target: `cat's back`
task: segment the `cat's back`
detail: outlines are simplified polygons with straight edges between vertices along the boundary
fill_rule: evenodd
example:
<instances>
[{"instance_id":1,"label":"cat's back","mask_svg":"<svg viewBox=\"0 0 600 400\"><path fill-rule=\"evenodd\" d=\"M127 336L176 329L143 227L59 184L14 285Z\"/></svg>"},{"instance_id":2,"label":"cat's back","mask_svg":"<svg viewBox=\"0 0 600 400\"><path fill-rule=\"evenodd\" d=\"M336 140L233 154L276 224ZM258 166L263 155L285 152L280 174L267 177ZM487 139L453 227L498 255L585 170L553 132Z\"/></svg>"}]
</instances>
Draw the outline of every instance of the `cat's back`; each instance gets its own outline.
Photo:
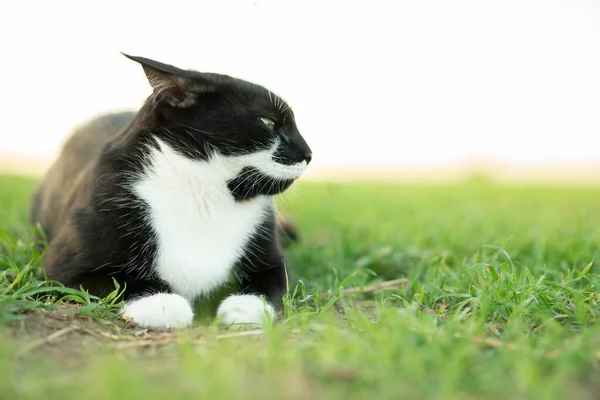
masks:
<instances>
[{"instance_id":1,"label":"cat's back","mask_svg":"<svg viewBox=\"0 0 600 400\"><path fill-rule=\"evenodd\" d=\"M45 175L40 185L34 195L30 210L30 219L32 223L40 222L50 240L64 219L73 199L84 194L87 186L86 178L91 172L92 168L104 145L130 122L136 113L132 111L120 111L95 116L75 127L63 143L58 156Z\"/></svg>"},{"instance_id":2,"label":"cat's back","mask_svg":"<svg viewBox=\"0 0 600 400\"><path fill-rule=\"evenodd\" d=\"M83 169L95 159L99 155L102 148L107 141L126 126L136 113L132 111L121 111L96 116L75 127L62 146L61 152L55 164L58 169L63 169L67 174L70 173L74 174Z\"/></svg>"}]
</instances>

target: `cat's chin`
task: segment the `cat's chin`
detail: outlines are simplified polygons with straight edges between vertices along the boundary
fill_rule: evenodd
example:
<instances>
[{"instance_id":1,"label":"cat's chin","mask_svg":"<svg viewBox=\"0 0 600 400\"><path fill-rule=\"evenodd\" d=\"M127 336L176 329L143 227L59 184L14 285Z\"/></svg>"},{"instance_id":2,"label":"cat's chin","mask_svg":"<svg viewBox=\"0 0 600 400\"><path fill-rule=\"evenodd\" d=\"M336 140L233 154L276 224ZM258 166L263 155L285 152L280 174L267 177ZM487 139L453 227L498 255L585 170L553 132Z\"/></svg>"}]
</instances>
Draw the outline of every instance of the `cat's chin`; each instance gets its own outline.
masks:
<instances>
[{"instance_id":1,"label":"cat's chin","mask_svg":"<svg viewBox=\"0 0 600 400\"><path fill-rule=\"evenodd\" d=\"M252 171L249 169L244 171L235 178L231 180L227 183L231 193L237 201L248 200L258 196L272 196L282 193L290 187L294 183L297 178L280 179L276 179L263 174L256 170L252 169Z\"/></svg>"}]
</instances>

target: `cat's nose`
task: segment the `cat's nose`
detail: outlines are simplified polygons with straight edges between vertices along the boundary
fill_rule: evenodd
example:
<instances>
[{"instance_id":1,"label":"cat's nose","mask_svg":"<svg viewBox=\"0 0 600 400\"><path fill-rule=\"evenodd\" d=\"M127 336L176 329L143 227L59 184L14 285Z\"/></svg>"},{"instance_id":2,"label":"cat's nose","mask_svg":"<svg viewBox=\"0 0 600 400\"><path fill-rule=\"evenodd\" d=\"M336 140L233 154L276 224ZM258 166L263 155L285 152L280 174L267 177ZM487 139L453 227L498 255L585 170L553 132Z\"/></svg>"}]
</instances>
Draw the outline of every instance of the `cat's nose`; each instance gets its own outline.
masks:
<instances>
[{"instance_id":1,"label":"cat's nose","mask_svg":"<svg viewBox=\"0 0 600 400\"><path fill-rule=\"evenodd\" d=\"M306 153L305 153L303 157L304 157L305 160L307 165L309 164L312 159L312 152L308 152Z\"/></svg>"}]
</instances>

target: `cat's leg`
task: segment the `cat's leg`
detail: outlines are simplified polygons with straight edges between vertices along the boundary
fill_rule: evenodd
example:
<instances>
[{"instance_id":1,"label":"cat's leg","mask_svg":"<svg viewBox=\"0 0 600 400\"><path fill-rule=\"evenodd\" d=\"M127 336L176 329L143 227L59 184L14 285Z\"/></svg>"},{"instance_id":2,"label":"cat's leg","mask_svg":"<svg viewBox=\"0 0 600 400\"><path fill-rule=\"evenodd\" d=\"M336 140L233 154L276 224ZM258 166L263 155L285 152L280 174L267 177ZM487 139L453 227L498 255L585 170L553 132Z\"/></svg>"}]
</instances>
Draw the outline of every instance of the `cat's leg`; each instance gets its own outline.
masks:
<instances>
[{"instance_id":1,"label":"cat's leg","mask_svg":"<svg viewBox=\"0 0 600 400\"><path fill-rule=\"evenodd\" d=\"M62 265L62 269L53 269L49 275L50 278L63 282L66 286L76 288L82 286L91 293L102 298L106 296L115 289L113 277L126 289L123 295L124 307L119 311L123 318L128 319L142 327L151 328L184 328L192 324L194 314L190 302L180 295L172 293L168 286L153 280L141 280L125 275L112 276L100 269L99 273L87 274L82 274L80 269L72 268L67 268L67 265Z\"/></svg>"},{"instance_id":2,"label":"cat's leg","mask_svg":"<svg viewBox=\"0 0 600 400\"><path fill-rule=\"evenodd\" d=\"M120 312L122 317L128 319L141 327L150 328L157 328L176 329L188 327L192 324L194 315L191 303L181 295L173 293L167 285L154 280L145 280L126 275L117 277L121 283L121 287L125 287L124 299L125 303ZM93 274L79 279L77 283L89 288L104 297L114 289L114 284L111 277L107 275Z\"/></svg>"},{"instance_id":3,"label":"cat's leg","mask_svg":"<svg viewBox=\"0 0 600 400\"><path fill-rule=\"evenodd\" d=\"M44 258L47 276L69 287L77 289L81 287L97 297L104 298L115 290L115 281L124 289L123 298L125 305L119 312L122 316L143 327L154 328L183 328L192 324L194 315L192 306L188 300L172 291L168 285L156 279L143 279L144 271L141 264L134 268L125 269L120 266L129 263L132 245L112 236L102 237L99 233L100 219L85 210L76 208L72 212L70 223L52 242ZM140 258L148 264L146 268L151 265L151 261ZM147 245L137 244L134 248Z\"/></svg>"},{"instance_id":4,"label":"cat's leg","mask_svg":"<svg viewBox=\"0 0 600 400\"><path fill-rule=\"evenodd\" d=\"M224 299L219 306L217 313L217 317L221 325L235 328L246 328L253 329L262 328L264 324L272 322L276 317L276 311L273 305L263 297L257 294L234 294Z\"/></svg>"},{"instance_id":5,"label":"cat's leg","mask_svg":"<svg viewBox=\"0 0 600 400\"><path fill-rule=\"evenodd\" d=\"M81 273L81 269L75 268L68 268L68 265L61 265L61 269L55 268L48 273L49 278L59 281L69 287L76 288L82 287L98 297L104 298L115 289L113 277L126 289L122 297L126 304L120 311L121 315L142 327L151 328L184 328L192 324L194 313L191 303L186 299L178 294L172 293L169 287L163 283L152 280L142 280L126 275L110 275L105 271L101 269L96 273L90 274Z\"/></svg>"},{"instance_id":6,"label":"cat's leg","mask_svg":"<svg viewBox=\"0 0 600 400\"><path fill-rule=\"evenodd\" d=\"M194 313L190 302L180 295L172 293L155 293L136 298L125 302L122 312L123 317L131 320L142 327L151 328L169 328L176 329L185 328L191 325L193 321Z\"/></svg>"},{"instance_id":7,"label":"cat's leg","mask_svg":"<svg viewBox=\"0 0 600 400\"><path fill-rule=\"evenodd\" d=\"M168 286L158 282L152 281L137 280L127 285L127 293L125 299L125 304L122 310L122 316L132 321L142 327L151 328L162 328L175 329L186 328L192 324L194 316L192 305L187 299L180 295L172 292Z\"/></svg>"},{"instance_id":8,"label":"cat's leg","mask_svg":"<svg viewBox=\"0 0 600 400\"><path fill-rule=\"evenodd\" d=\"M258 328L275 320L278 308L282 306L282 297L286 291L286 269L284 260L276 244L272 244L271 253L267 250L267 254L256 251L242 259L242 269L239 293L229 296L222 301L217 311L217 317L222 325L238 328Z\"/></svg>"}]
</instances>

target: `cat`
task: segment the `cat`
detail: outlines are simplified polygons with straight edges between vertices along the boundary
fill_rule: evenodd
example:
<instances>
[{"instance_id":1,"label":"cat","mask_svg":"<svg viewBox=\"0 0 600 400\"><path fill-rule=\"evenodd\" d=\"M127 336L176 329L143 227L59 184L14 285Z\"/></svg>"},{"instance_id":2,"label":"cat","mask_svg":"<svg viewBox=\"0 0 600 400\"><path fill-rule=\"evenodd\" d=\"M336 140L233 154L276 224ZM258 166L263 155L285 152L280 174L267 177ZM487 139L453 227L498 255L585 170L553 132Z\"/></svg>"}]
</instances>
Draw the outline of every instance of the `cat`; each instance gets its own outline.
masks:
<instances>
[{"instance_id":1,"label":"cat","mask_svg":"<svg viewBox=\"0 0 600 400\"><path fill-rule=\"evenodd\" d=\"M303 174L312 158L312 151L298 130L293 110L283 99L264 87L229 75L186 70L154 60L122 53L126 57L140 64L153 91L136 113L123 112L97 118L78 128L64 143L57 159L47 172L34 195L30 211L30 223L40 223L49 244L44 260L47 277L69 287L82 288L102 298L114 290L114 278L124 288L122 316L143 327L175 329L188 327L193 323L195 301L211 295L233 280L238 283L238 291L220 301L216 315L222 325L232 326L239 324L254 328L276 319L287 287L288 274L280 240L285 233L296 236L292 226L276 216L273 196L284 192Z\"/></svg>"}]
</instances>

